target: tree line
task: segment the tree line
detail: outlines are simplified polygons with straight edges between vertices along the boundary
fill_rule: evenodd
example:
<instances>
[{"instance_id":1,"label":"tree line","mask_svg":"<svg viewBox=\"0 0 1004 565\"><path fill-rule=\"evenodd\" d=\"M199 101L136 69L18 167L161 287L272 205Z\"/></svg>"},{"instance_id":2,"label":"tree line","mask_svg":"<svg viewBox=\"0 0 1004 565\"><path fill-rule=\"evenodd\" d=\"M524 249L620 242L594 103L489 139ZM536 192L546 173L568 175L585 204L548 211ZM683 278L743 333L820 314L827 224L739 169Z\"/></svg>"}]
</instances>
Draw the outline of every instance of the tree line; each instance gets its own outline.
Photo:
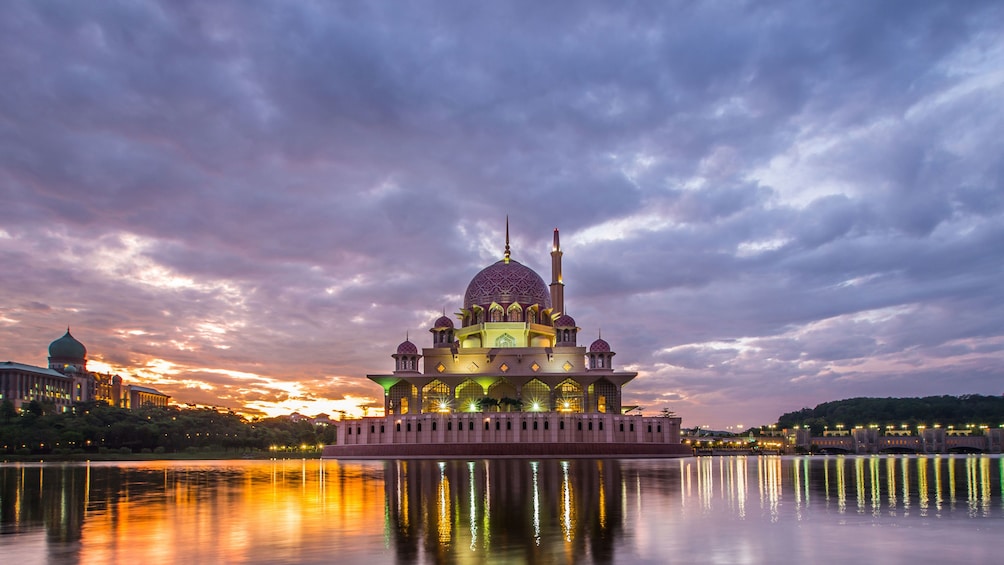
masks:
<instances>
[{"instance_id":1,"label":"tree line","mask_svg":"<svg viewBox=\"0 0 1004 565\"><path fill-rule=\"evenodd\" d=\"M316 449L318 445L335 443L335 426L316 426L305 420L294 422L287 417L248 420L238 414L204 408L158 407L150 405L131 410L114 407L102 402L76 404L73 411L60 413L34 400L18 413L8 399L0 403L0 453L20 455L71 454L100 453L115 451L121 453L175 453L189 451L209 451L243 453L258 451Z\"/></svg>"},{"instance_id":2,"label":"tree line","mask_svg":"<svg viewBox=\"0 0 1004 565\"><path fill-rule=\"evenodd\" d=\"M1004 397L975 395L971 394L959 396L933 396L918 398L856 398L822 403L813 408L807 408L783 414L778 420L777 428L809 427L814 434L821 434L826 428L835 429L840 425L846 429L876 425L882 429L891 426L897 428L906 425L910 430L920 426L931 427L938 425L944 428L951 426L962 429L970 425L996 427L1004 425Z\"/></svg>"}]
</instances>

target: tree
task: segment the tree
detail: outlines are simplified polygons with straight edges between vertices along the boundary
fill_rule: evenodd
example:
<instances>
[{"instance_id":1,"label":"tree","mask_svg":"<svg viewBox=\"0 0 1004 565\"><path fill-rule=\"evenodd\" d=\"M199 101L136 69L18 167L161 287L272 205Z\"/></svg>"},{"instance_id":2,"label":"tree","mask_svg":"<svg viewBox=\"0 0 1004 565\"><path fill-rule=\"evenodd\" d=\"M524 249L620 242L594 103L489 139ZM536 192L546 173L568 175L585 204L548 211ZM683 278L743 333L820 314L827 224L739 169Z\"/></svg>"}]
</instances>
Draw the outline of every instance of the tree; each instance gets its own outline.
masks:
<instances>
[{"instance_id":1,"label":"tree","mask_svg":"<svg viewBox=\"0 0 1004 565\"><path fill-rule=\"evenodd\" d=\"M2 403L0 403L0 418L2 418L5 424L9 424L13 418L17 416L17 411L12 402L8 399L4 399Z\"/></svg>"},{"instance_id":2,"label":"tree","mask_svg":"<svg viewBox=\"0 0 1004 565\"><path fill-rule=\"evenodd\" d=\"M667 407L668 408L663 408L660 414L661 417L666 418L671 418L676 416L676 413Z\"/></svg>"}]
</instances>

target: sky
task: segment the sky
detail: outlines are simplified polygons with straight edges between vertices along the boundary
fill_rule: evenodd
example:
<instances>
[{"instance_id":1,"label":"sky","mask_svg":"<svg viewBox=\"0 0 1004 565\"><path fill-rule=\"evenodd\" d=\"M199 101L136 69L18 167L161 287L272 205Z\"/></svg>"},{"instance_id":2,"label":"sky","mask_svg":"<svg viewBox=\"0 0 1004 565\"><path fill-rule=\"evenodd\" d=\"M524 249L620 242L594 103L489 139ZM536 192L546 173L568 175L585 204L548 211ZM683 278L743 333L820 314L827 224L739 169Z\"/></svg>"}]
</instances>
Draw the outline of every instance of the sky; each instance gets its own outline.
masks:
<instances>
[{"instance_id":1,"label":"sky","mask_svg":"<svg viewBox=\"0 0 1004 565\"><path fill-rule=\"evenodd\" d=\"M1004 394L1004 3L971 1L342 2L8 1L0 14L0 358L45 367L48 345L68 328L88 349L89 367L160 389L176 402L227 407L251 415L363 413L363 407L382 407L382 389L364 376L393 370L392 354L405 337L428 348L434 319L458 310L470 278L502 256L507 215L514 258L549 279L552 229L561 229L566 310L578 323L580 346L602 335L616 353L615 367L639 373L624 389L624 400L651 415L669 407L690 427L736 428L773 423L783 413L846 397Z\"/></svg>"}]
</instances>

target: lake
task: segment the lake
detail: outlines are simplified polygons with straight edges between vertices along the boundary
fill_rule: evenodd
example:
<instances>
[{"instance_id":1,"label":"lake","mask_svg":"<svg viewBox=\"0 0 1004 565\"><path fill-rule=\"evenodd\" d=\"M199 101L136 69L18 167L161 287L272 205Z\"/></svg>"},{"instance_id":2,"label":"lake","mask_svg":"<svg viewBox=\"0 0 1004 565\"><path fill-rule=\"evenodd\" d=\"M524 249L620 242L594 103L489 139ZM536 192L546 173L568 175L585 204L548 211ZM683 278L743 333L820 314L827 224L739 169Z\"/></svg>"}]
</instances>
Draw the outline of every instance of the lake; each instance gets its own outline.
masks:
<instances>
[{"instance_id":1,"label":"lake","mask_svg":"<svg viewBox=\"0 0 1004 565\"><path fill-rule=\"evenodd\" d=\"M0 555L5 563L138 563L142 565L216 563L635 563L1003 563L1004 504L1001 487L1004 475L1001 455L712 457L660 460L517 460L323 461L319 460L0 463Z\"/></svg>"}]
</instances>

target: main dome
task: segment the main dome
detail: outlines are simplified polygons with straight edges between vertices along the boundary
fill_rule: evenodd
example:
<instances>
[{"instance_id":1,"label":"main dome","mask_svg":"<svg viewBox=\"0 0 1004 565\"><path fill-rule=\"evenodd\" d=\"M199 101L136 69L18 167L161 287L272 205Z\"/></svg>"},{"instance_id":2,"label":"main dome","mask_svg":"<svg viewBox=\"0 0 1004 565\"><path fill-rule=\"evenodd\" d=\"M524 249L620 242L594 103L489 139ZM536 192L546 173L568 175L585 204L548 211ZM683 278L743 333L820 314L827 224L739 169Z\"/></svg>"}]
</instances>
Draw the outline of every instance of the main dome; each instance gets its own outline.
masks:
<instances>
[{"instance_id":1,"label":"main dome","mask_svg":"<svg viewBox=\"0 0 1004 565\"><path fill-rule=\"evenodd\" d=\"M514 260L500 260L479 272L470 282L465 293L464 308L468 309L475 304L487 309L494 301L500 305L518 303L524 306L539 304L543 310L551 307L550 291L540 276L531 269Z\"/></svg>"}]
</instances>

